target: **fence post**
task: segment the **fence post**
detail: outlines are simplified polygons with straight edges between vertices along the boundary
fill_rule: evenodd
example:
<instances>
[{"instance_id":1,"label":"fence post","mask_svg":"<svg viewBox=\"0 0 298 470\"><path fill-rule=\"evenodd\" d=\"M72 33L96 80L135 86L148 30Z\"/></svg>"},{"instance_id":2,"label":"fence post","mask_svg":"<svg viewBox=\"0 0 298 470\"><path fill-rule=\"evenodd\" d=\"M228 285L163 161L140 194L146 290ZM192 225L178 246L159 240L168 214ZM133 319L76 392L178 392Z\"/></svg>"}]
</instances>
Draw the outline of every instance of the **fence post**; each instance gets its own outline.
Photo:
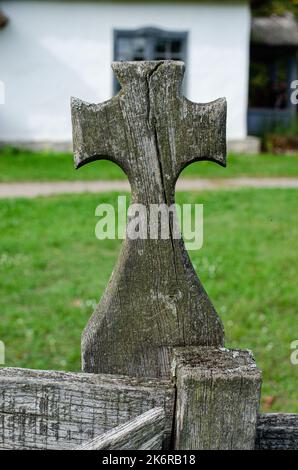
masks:
<instances>
[{"instance_id":1,"label":"fence post","mask_svg":"<svg viewBox=\"0 0 298 470\"><path fill-rule=\"evenodd\" d=\"M175 449L180 450L192 449L203 450L247 450L255 448L256 429L261 385L261 372L256 366L252 353L246 350L235 350L191 347L189 348L176 348L174 353L173 370L176 381L177 391L177 396L175 422Z\"/></svg>"}]
</instances>

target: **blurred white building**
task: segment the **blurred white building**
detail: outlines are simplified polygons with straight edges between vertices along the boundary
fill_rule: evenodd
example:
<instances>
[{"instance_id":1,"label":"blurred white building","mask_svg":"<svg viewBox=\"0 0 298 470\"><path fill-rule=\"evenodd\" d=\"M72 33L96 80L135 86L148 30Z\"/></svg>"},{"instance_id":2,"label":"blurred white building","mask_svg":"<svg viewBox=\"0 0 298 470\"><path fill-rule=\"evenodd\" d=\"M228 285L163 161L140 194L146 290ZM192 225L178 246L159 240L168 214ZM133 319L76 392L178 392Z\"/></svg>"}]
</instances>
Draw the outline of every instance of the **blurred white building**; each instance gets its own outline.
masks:
<instances>
[{"instance_id":1,"label":"blurred white building","mask_svg":"<svg viewBox=\"0 0 298 470\"><path fill-rule=\"evenodd\" d=\"M110 65L113 60L128 59L132 60L172 58L184 60L187 66L184 89L185 96L196 102L208 102L224 95L228 102L228 141L246 143L246 134L249 67L250 13L248 1L201 1L166 3L154 2L52 1L41 1L9 0L0 3L1 9L9 19L9 23L0 30L0 80L5 88L5 103L0 106L0 142L60 145L71 142L70 95L92 102L100 102L109 98L117 89L117 84L113 76Z\"/></svg>"}]
</instances>

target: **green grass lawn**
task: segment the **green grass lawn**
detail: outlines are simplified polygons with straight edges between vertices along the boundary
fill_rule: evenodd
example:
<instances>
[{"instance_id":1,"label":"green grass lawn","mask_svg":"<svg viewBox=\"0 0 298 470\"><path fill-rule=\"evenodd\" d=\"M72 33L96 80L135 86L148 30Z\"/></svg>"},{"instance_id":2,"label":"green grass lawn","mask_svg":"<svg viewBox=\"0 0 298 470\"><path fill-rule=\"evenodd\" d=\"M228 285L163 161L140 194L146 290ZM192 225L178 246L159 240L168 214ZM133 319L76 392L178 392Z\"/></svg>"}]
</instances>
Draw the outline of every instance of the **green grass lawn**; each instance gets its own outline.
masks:
<instances>
[{"instance_id":1,"label":"green grass lawn","mask_svg":"<svg viewBox=\"0 0 298 470\"><path fill-rule=\"evenodd\" d=\"M97 241L93 231L97 220L94 214L96 205L101 202L116 203L116 193L97 195L69 195L29 200L0 200L0 276L1 282L0 309L1 313L0 338L6 345L6 366L48 369L80 370L80 335L111 274L121 243L113 240ZM298 368L290 363L290 343L298 338L297 317L298 294L297 287L297 273L298 259L297 190L252 189L198 193L178 193L177 202L204 203L204 246L199 252L189 252L200 277L225 325L227 346L252 349L264 374L263 401L266 410L298 412L297 386Z\"/></svg>"},{"instance_id":2,"label":"green grass lawn","mask_svg":"<svg viewBox=\"0 0 298 470\"><path fill-rule=\"evenodd\" d=\"M28 151L9 148L4 148L0 150L0 182L27 181L89 180L104 179L121 179L126 177L120 168L116 165L107 161L94 162L76 171L73 166L73 158L72 154L44 152L35 153ZM227 168L224 168L214 163L208 162L198 162L190 166L183 171L182 175L186 177L223 178L239 176L274 177L281 176L298 177L298 156L279 156L267 154L253 156L237 155L229 155Z\"/></svg>"}]
</instances>

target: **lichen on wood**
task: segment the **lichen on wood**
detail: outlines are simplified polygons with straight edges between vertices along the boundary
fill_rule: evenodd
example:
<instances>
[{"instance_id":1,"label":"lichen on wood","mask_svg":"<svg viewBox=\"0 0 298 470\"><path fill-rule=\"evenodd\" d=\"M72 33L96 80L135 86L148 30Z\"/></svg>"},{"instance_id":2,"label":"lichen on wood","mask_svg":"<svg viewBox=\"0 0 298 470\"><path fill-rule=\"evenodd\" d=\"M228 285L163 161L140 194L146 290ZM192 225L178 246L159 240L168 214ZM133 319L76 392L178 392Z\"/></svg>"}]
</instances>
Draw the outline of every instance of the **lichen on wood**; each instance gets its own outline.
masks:
<instances>
[{"instance_id":1,"label":"lichen on wood","mask_svg":"<svg viewBox=\"0 0 298 470\"><path fill-rule=\"evenodd\" d=\"M261 372L256 366L252 353L247 350L229 350L225 348L199 348L175 348L174 353L173 374L175 378L177 390L175 428L175 449L180 450L192 449L201 450L249 450L254 449L261 387Z\"/></svg>"}]
</instances>

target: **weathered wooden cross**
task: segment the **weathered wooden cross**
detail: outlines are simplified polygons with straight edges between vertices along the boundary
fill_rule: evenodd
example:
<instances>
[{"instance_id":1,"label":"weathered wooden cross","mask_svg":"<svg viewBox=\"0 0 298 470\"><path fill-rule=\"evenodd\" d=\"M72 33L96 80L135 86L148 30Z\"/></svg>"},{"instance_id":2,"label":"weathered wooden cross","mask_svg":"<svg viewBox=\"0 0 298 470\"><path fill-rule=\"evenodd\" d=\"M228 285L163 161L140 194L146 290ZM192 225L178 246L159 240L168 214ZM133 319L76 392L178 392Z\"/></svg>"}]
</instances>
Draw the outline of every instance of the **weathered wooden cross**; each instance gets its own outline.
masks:
<instances>
[{"instance_id":1,"label":"weathered wooden cross","mask_svg":"<svg viewBox=\"0 0 298 470\"><path fill-rule=\"evenodd\" d=\"M151 62L115 62L112 67L122 86L120 93L112 99L101 104L89 104L76 99L72 100L72 111L75 164L77 168L91 161L102 159L112 160L124 170L131 184L132 202L146 205L166 203L170 207L174 202L175 183L181 171L192 162L200 160L210 160L224 166L226 161L226 101L222 98L207 104L193 103L181 95L181 86L184 70L184 63L175 61L155 61ZM196 275L182 241L174 238L171 225L168 240L133 240L126 238L120 256L108 286L83 335L82 346L83 370L87 372L121 374L152 377L169 377L172 347L177 346L222 346L224 342L223 327L211 302Z\"/></svg>"},{"instance_id":2,"label":"weathered wooden cross","mask_svg":"<svg viewBox=\"0 0 298 470\"><path fill-rule=\"evenodd\" d=\"M126 239L109 285L83 336L83 367L87 374L23 369L0 369L0 449L7 449L166 449L241 449L268 448L295 449L298 445L298 415L278 414L258 415L261 381L261 375L249 350L229 350L222 347L224 338L222 325L190 262L182 241L174 237L172 223L168 220L170 236L166 239ZM128 175L132 191L132 201L144 204L165 204L168 208L173 204L175 183L182 169L195 160L209 159L225 165L225 101L221 99L205 105L191 103L179 94L184 65L179 62L166 62L115 63L113 67L122 85L120 93L111 100L100 105L92 105L73 99L74 142L76 165L80 166L92 160L107 158L119 164Z\"/></svg>"}]
</instances>

